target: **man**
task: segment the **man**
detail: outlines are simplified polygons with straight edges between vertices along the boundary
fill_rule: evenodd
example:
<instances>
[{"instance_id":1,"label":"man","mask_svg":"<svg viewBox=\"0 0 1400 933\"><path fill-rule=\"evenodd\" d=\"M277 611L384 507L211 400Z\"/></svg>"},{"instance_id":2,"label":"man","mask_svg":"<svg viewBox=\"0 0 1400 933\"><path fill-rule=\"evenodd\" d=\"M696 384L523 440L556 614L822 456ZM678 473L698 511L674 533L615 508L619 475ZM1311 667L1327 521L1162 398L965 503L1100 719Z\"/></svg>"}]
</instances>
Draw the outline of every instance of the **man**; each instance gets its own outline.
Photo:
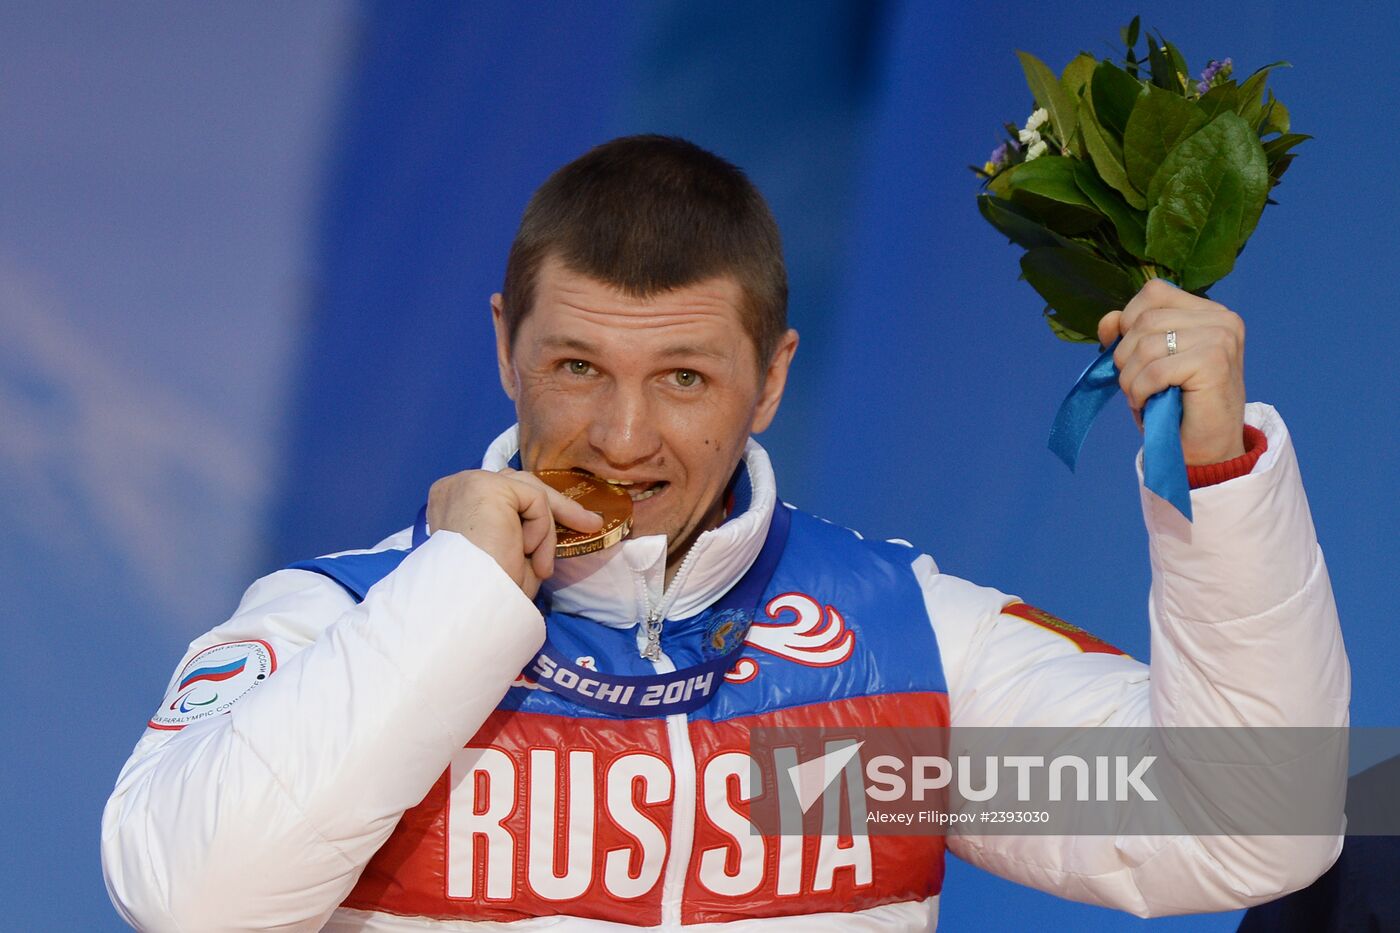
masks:
<instances>
[{"instance_id":1,"label":"man","mask_svg":"<svg viewBox=\"0 0 1400 933\"><path fill-rule=\"evenodd\" d=\"M1242 326L1233 312L1155 281L1100 324L1101 341L1118 339L1123 387L1133 408L1170 384L1185 392L1182 444L1193 473L1193 526L1144 492L1154 571L1151 668L1005 594L941 574L932 559L901 543L874 543L781 504L767 453L752 439L773 421L798 341L785 322L786 284L777 229L763 199L735 167L682 140L647 136L611 141L556 172L530 200L492 308L501 381L519 420L490 446L482 467L439 479L418 522L372 549L299 564L254 582L231 619L195 641L120 778L103 818L103 858L110 892L126 919L148 930L495 929L657 927L719 922L777 929L925 930L936 923L944 844L941 836L760 836L748 832L750 730L777 725L947 726L1343 725L1349 676L1329 587L1284 424L1269 407L1244 404ZM1147 915L1248 906L1309 883L1336 858L1338 837L961 837L949 840L957 854L1007 877L1073 898ZM531 475L541 469L577 469L625 489L635 505L631 538L588 556L555 560L555 523L595 533L602 520ZM642 716L587 675L658 676L699 669L722 658L722 685L695 708ZM732 664L728 602L754 585L756 623Z\"/></svg>"}]
</instances>

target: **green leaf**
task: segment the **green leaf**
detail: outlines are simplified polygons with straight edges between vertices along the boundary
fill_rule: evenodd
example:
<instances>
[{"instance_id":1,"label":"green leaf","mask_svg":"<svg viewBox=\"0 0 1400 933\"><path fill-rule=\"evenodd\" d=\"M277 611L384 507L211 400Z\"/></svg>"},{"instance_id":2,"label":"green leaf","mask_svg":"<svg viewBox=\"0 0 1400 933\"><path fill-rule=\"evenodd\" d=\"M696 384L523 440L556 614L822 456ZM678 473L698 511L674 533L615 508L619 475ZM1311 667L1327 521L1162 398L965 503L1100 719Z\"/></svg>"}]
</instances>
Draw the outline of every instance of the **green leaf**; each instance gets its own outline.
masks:
<instances>
[{"instance_id":1,"label":"green leaf","mask_svg":"<svg viewBox=\"0 0 1400 933\"><path fill-rule=\"evenodd\" d=\"M1013 193L1035 195L1065 204L1092 207L1092 203L1076 186L1074 180L1074 160L1066 157L1056 156L1044 156L1015 166L1009 171Z\"/></svg>"},{"instance_id":2,"label":"green leaf","mask_svg":"<svg viewBox=\"0 0 1400 933\"><path fill-rule=\"evenodd\" d=\"M1066 67L1060 78L1061 86L1076 115L1076 124L1085 117L1085 112L1091 108L1084 98L1097 61L1092 55L1080 52ZM1086 154L1082 137L1076 131L1067 143L1074 155L1080 158L1085 158Z\"/></svg>"},{"instance_id":3,"label":"green leaf","mask_svg":"<svg viewBox=\"0 0 1400 933\"><path fill-rule=\"evenodd\" d=\"M1062 145L1068 145L1075 128L1075 109L1072 102L1065 94L1056 76L1044 62L1030 53L1017 51L1028 84L1037 103L1047 110L1058 139Z\"/></svg>"},{"instance_id":4,"label":"green leaf","mask_svg":"<svg viewBox=\"0 0 1400 933\"><path fill-rule=\"evenodd\" d=\"M1211 88L1197 100L1197 105L1209 121L1222 112L1235 111L1238 94L1238 86L1233 82L1227 82Z\"/></svg>"},{"instance_id":5,"label":"green leaf","mask_svg":"<svg viewBox=\"0 0 1400 933\"><path fill-rule=\"evenodd\" d=\"M1181 94L1181 84L1165 43L1160 35L1154 36L1149 32L1147 41L1152 78L1152 84L1176 94Z\"/></svg>"},{"instance_id":6,"label":"green leaf","mask_svg":"<svg viewBox=\"0 0 1400 933\"><path fill-rule=\"evenodd\" d=\"M1110 62L1104 61L1096 65L1091 82L1090 93L1093 108L1101 128L1117 142L1121 143L1123 133L1141 87L1140 83Z\"/></svg>"},{"instance_id":7,"label":"green leaf","mask_svg":"<svg viewBox=\"0 0 1400 933\"><path fill-rule=\"evenodd\" d=\"M1291 63L1286 60L1278 60L1261 66L1251 73L1249 80L1253 80L1267 75L1267 73L1276 68L1291 68Z\"/></svg>"},{"instance_id":8,"label":"green leaf","mask_svg":"<svg viewBox=\"0 0 1400 933\"><path fill-rule=\"evenodd\" d=\"M977 199L979 211L990 224L1012 242L1026 249L1047 246L1073 249L1077 248L1074 243L1051 230L1023 208L1010 201L988 195L979 195Z\"/></svg>"},{"instance_id":9,"label":"green leaf","mask_svg":"<svg viewBox=\"0 0 1400 933\"><path fill-rule=\"evenodd\" d=\"M1271 187L1275 186L1280 183L1282 177L1296 156L1295 154L1287 154L1280 157L1275 161L1270 164L1269 173Z\"/></svg>"},{"instance_id":10,"label":"green leaf","mask_svg":"<svg viewBox=\"0 0 1400 933\"><path fill-rule=\"evenodd\" d=\"M1180 93L1185 89L1182 82L1190 80L1190 70L1184 57L1176 46L1159 35L1160 40L1165 47L1169 61L1173 67L1174 90Z\"/></svg>"},{"instance_id":11,"label":"green leaf","mask_svg":"<svg viewBox=\"0 0 1400 933\"><path fill-rule=\"evenodd\" d=\"M1146 208L1146 201L1142 194L1134 188L1129 179L1123 163L1123 153L1117 140L1102 131L1093 110L1090 96L1083 98L1080 114L1080 134L1086 151L1100 177L1110 186L1121 194L1134 207L1141 210Z\"/></svg>"},{"instance_id":12,"label":"green leaf","mask_svg":"<svg viewBox=\"0 0 1400 933\"><path fill-rule=\"evenodd\" d=\"M997 174L987 181L986 188L995 195L1002 198L1006 198L1010 196L1010 168L997 173Z\"/></svg>"},{"instance_id":13,"label":"green leaf","mask_svg":"<svg viewBox=\"0 0 1400 933\"><path fill-rule=\"evenodd\" d=\"M1130 52L1134 49L1139 38L1140 30L1140 16L1134 16L1129 25L1124 29L1122 37L1125 45Z\"/></svg>"},{"instance_id":14,"label":"green leaf","mask_svg":"<svg viewBox=\"0 0 1400 933\"><path fill-rule=\"evenodd\" d=\"M1162 163L1149 188L1148 199L1153 205L1147 220L1147 251L1150 258L1178 272L1180 287L1194 291L1216 282L1233 268L1235 258L1256 225L1269 189L1268 167L1259 141L1243 118L1226 112L1176 146Z\"/></svg>"},{"instance_id":15,"label":"green leaf","mask_svg":"<svg viewBox=\"0 0 1400 933\"><path fill-rule=\"evenodd\" d=\"M1060 234L1071 235L1089 230L1103 219L1091 200L1079 189L1074 180L1074 159L1057 156L1043 156L1037 159L1017 165L1006 172L1010 198Z\"/></svg>"},{"instance_id":16,"label":"green leaf","mask_svg":"<svg viewBox=\"0 0 1400 933\"><path fill-rule=\"evenodd\" d=\"M1191 190L1177 198L1175 188L1148 215L1148 251L1156 262L1177 269L1177 282L1185 289L1199 289L1223 279L1235 266L1235 257L1240 252L1239 230L1245 211L1245 200L1240 176L1226 171L1208 178L1202 167L1190 167L1177 177L1177 185Z\"/></svg>"},{"instance_id":17,"label":"green leaf","mask_svg":"<svg viewBox=\"0 0 1400 933\"><path fill-rule=\"evenodd\" d=\"M1063 91L1070 100L1077 102L1084 90L1088 85L1092 77L1093 72L1098 63L1096 58L1087 52L1081 52L1068 63L1061 76L1060 80Z\"/></svg>"},{"instance_id":18,"label":"green leaf","mask_svg":"<svg viewBox=\"0 0 1400 933\"><path fill-rule=\"evenodd\" d=\"M1273 133L1287 134L1290 129L1290 116L1286 106L1269 92L1263 115L1258 130L1261 136Z\"/></svg>"},{"instance_id":19,"label":"green leaf","mask_svg":"<svg viewBox=\"0 0 1400 933\"><path fill-rule=\"evenodd\" d=\"M1146 260L1145 222L1147 217L1140 211L1132 209L1120 194L1105 184L1088 164L1079 161L1075 167L1075 181L1080 188L1110 221L1124 250L1139 259Z\"/></svg>"},{"instance_id":20,"label":"green leaf","mask_svg":"<svg viewBox=\"0 0 1400 933\"><path fill-rule=\"evenodd\" d=\"M1047 307L1044 318L1056 337L1068 342L1081 343L1098 343L1097 337L1079 333L1060 322L1059 316L1052 313L1053 309Z\"/></svg>"},{"instance_id":21,"label":"green leaf","mask_svg":"<svg viewBox=\"0 0 1400 933\"><path fill-rule=\"evenodd\" d=\"M1235 106L1236 111L1252 128L1260 123L1264 107L1262 99L1269 73L1273 69L1279 67L1288 67L1288 62L1280 61L1264 66L1257 70L1240 86Z\"/></svg>"},{"instance_id":22,"label":"green leaf","mask_svg":"<svg viewBox=\"0 0 1400 933\"><path fill-rule=\"evenodd\" d=\"M1153 177L1167 155L1176 145L1206 124L1206 118L1199 108L1190 101L1152 85L1144 87L1130 118L1124 135L1123 150L1128 179L1140 191L1148 191ZM1153 202L1149 199L1147 203L1149 208Z\"/></svg>"},{"instance_id":23,"label":"green leaf","mask_svg":"<svg viewBox=\"0 0 1400 933\"><path fill-rule=\"evenodd\" d=\"M1263 151L1267 161L1271 164L1295 147L1305 141L1314 138L1306 134L1286 134L1262 144Z\"/></svg>"},{"instance_id":24,"label":"green leaf","mask_svg":"<svg viewBox=\"0 0 1400 933\"><path fill-rule=\"evenodd\" d=\"M1030 250L1022 257L1021 266L1024 277L1055 311L1056 331L1068 330L1088 338L1096 335L1098 321L1107 312L1124 307L1136 291L1132 277L1122 268L1086 252L1057 248L1043 247Z\"/></svg>"}]
</instances>

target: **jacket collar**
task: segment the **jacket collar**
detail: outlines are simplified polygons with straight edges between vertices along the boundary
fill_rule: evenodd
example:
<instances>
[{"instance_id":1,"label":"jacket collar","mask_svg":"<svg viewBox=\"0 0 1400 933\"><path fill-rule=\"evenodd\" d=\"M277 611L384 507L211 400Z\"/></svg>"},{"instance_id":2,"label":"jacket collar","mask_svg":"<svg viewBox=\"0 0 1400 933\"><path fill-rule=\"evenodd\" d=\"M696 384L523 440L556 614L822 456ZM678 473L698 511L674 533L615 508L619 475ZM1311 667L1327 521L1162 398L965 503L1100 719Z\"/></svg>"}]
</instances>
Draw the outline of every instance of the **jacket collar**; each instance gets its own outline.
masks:
<instances>
[{"instance_id":1,"label":"jacket collar","mask_svg":"<svg viewBox=\"0 0 1400 933\"><path fill-rule=\"evenodd\" d=\"M629 628L653 612L673 621L696 616L729 590L746 572L761 550L777 500L774 475L767 452L753 439L749 437L741 460L751 491L747 505L736 498L736 512L718 527L703 532L691 547L669 589L664 590L666 539L663 534L629 538L620 544L588 555L556 561L554 576L543 585L555 609L618 628ZM483 460L483 469L497 471L506 467L518 451L518 425L514 425L492 441Z\"/></svg>"}]
</instances>

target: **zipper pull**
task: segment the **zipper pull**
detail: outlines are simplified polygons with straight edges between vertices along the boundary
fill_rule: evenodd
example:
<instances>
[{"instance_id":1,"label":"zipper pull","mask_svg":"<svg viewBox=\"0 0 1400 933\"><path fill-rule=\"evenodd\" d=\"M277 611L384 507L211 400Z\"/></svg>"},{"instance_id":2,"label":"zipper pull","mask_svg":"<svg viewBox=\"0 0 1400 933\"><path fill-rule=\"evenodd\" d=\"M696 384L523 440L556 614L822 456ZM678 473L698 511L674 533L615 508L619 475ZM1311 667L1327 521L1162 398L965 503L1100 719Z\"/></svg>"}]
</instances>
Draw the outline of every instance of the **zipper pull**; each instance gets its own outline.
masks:
<instances>
[{"instance_id":1,"label":"zipper pull","mask_svg":"<svg viewBox=\"0 0 1400 933\"><path fill-rule=\"evenodd\" d=\"M662 628L662 623L658 614L652 612L642 621L646 638L646 643L642 653L643 657L653 662L661 660L661 653L660 639Z\"/></svg>"}]
</instances>

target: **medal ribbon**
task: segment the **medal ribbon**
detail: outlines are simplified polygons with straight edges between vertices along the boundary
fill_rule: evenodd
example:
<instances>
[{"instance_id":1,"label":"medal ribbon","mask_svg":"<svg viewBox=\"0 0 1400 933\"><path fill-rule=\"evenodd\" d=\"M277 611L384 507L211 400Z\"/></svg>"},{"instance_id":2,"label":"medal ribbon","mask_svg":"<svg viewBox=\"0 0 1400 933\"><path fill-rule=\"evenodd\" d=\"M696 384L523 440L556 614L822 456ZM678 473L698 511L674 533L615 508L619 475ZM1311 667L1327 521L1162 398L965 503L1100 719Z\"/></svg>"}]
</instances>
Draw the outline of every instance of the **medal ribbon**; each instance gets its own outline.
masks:
<instances>
[{"instance_id":1,"label":"medal ribbon","mask_svg":"<svg viewBox=\"0 0 1400 933\"><path fill-rule=\"evenodd\" d=\"M1174 506L1189 522L1192 518L1189 483L1181 445L1180 426L1183 412L1180 387L1171 386L1148 399L1143 415L1144 437L1144 483L1148 489ZM1113 360L1113 353L1118 344L1115 340L1081 375L1059 408L1049 436L1049 449L1073 471L1086 436L1095 418L1113 395L1119 391L1119 370Z\"/></svg>"},{"instance_id":2,"label":"medal ribbon","mask_svg":"<svg viewBox=\"0 0 1400 933\"><path fill-rule=\"evenodd\" d=\"M738 637L732 650L701 664L667 673L631 676L610 674L582 667L559 651L548 639L523 673L579 705L626 718L658 717L692 712L709 702L745 648L744 637ZM760 603L784 550L790 526L789 509L777 500L762 549L744 576L713 605L715 614L741 611L750 623L758 615ZM427 539L425 506L420 512L413 531L414 548Z\"/></svg>"}]
</instances>

